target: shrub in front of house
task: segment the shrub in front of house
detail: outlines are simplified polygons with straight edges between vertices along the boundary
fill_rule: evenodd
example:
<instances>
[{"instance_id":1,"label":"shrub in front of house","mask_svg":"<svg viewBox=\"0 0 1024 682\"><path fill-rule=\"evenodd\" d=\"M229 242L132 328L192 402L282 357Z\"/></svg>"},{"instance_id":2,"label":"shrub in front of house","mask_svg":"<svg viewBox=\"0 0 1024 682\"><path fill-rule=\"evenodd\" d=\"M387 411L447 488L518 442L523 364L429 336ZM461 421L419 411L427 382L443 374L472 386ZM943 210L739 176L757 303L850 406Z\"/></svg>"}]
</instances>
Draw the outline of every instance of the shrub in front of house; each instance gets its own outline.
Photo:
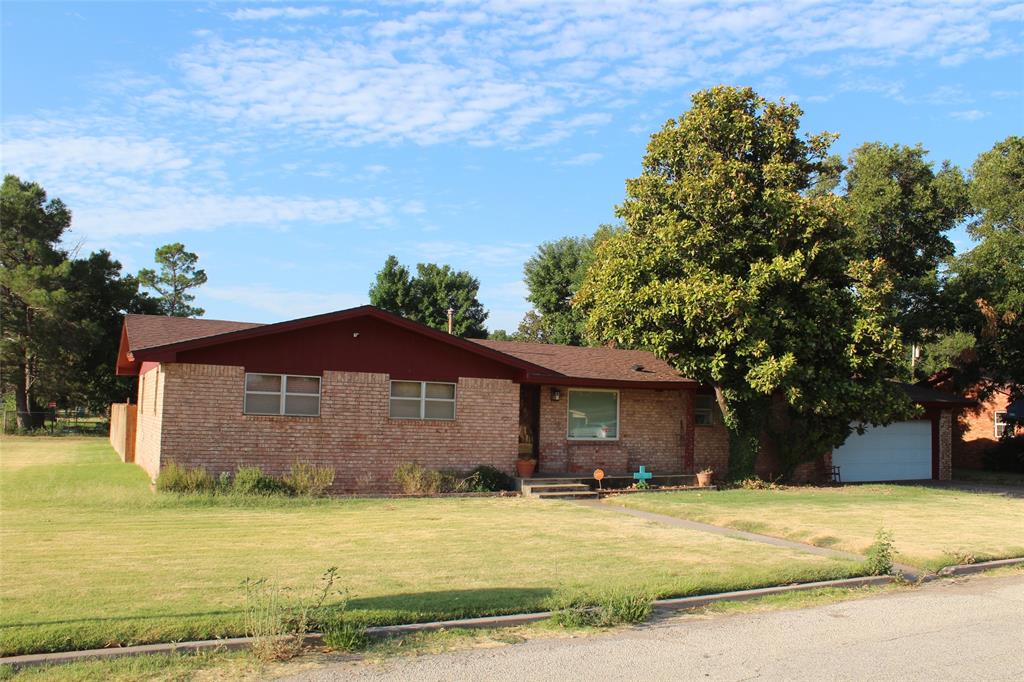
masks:
<instances>
[{"instance_id":1,"label":"shrub in front of house","mask_svg":"<svg viewBox=\"0 0 1024 682\"><path fill-rule=\"evenodd\" d=\"M230 493L244 495L260 495L264 496L289 494L289 487L282 481L264 473L259 466L244 466L238 468L232 481Z\"/></svg>"},{"instance_id":2,"label":"shrub in front of house","mask_svg":"<svg viewBox=\"0 0 1024 682\"><path fill-rule=\"evenodd\" d=\"M166 492L174 492L195 494L200 493L211 493L216 492L218 485L217 480L203 468L194 468L190 469L182 467L172 461L163 468L157 478L156 485L158 490Z\"/></svg>"},{"instance_id":3,"label":"shrub in front of house","mask_svg":"<svg viewBox=\"0 0 1024 682\"><path fill-rule=\"evenodd\" d=\"M290 473L283 478L284 484L297 496L319 497L325 495L334 483L335 471L332 467L321 467L303 462L295 462L291 467Z\"/></svg>"},{"instance_id":4,"label":"shrub in front of house","mask_svg":"<svg viewBox=\"0 0 1024 682\"><path fill-rule=\"evenodd\" d=\"M486 465L482 465L471 471L467 479L474 490L480 492L488 492L511 491L515 489L515 480L512 476L493 467Z\"/></svg>"},{"instance_id":5,"label":"shrub in front of house","mask_svg":"<svg viewBox=\"0 0 1024 682\"><path fill-rule=\"evenodd\" d=\"M259 466L242 466L233 475L225 471L216 479L202 467L187 468L171 462L163 468L157 479L157 489L161 491L190 494L212 494L246 496L288 496L315 497L325 495L334 482L335 472L333 468L317 466L301 462L294 463L289 474L280 479L265 473Z\"/></svg>"},{"instance_id":6,"label":"shrub in front of house","mask_svg":"<svg viewBox=\"0 0 1024 682\"><path fill-rule=\"evenodd\" d=\"M514 478L490 466L482 465L467 474L455 471L426 469L416 461L399 465L395 470L392 479L405 494L420 495L477 492L494 492L514 489Z\"/></svg>"}]
</instances>

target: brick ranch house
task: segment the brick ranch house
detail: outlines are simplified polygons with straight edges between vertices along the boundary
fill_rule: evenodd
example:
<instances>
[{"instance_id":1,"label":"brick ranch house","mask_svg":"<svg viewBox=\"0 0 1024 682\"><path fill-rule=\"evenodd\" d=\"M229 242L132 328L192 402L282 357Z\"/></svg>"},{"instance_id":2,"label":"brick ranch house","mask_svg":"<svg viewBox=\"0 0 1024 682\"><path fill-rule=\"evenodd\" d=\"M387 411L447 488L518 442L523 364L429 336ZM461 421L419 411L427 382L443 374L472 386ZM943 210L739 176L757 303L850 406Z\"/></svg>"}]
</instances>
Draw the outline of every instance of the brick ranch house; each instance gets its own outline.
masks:
<instances>
[{"instance_id":1,"label":"brick ranch house","mask_svg":"<svg viewBox=\"0 0 1024 682\"><path fill-rule=\"evenodd\" d=\"M121 455L143 467L153 480L170 461L186 467L204 467L215 475L253 464L279 477L297 460L334 467L336 492L392 491L392 473L399 464L414 461L428 468L466 471L484 463L513 474L519 454L534 455L540 473L588 476L597 467L613 475L629 474L643 464L658 475L690 474L707 466L721 473L728 468L728 438L710 389L682 375L651 353L631 350L461 339L367 305L269 325L129 314L123 324L116 373L140 376L134 422L127 432L115 409L112 430L127 441ZM935 391L933 396L916 396L925 407L932 478L948 477L953 403L929 403L928 398L957 399ZM766 452L758 463L763 475L771 475L771 452ZM808 468L808 475L821 476L829 455Z\"/></svg>"}]
</instances>

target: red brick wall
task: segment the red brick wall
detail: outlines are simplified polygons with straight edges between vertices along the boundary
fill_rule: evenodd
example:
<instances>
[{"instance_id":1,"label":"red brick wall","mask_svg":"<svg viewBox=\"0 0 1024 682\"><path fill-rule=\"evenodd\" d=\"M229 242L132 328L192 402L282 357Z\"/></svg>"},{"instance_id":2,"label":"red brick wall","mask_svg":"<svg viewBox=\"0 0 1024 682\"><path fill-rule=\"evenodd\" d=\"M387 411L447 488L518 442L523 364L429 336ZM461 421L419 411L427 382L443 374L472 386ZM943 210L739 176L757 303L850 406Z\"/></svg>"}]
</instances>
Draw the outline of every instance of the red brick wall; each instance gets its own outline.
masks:
<instances>
[{"instance_id":1,"label":"red brick wall","mask_svg":"<svg viewBox=\"0 0 1024 682\"><path fill-rule=\"evenodd\" d=\"M695 425L694 430L694 472L708 468L712 469L718 477L723 477L727 474L729 466L729 435L719 416L716 411L714 424L709 426Z\"/></svg>"},{"instance_id":2,"label":"red brick wall","mask_svg":"<svg viewBox=\"0 0 1024 682\"><path fill-rule=\"evenodd\" d=\"M551 386L542 386L540 403L539 471L543 473L567 473L588 474L598 467L610 474L625 474L636 470L641 464L656 474L678 474L685 472L686 415L691 392L678 390L623 389L619 391L619 439L606 441L572 441L567 438L567 410L569 389L562 387L560 401L551 401Z\"/></svg>"},{"instance_id":3,"label":"red brick wall","mask_svg":"<svg viewBox=\"0 0 1024 682\"><path fill-rule=\"evenodd\" d=\"M159 364L139 376L136 427L135 463L140 466L155 480L159 472L160 464L163 416L163 390L167 382L162 368Z\"/></svg>"},{"instance_id":4,"label":"red brick wall","mask_svg":"<svg viewBox=\"0 0 1024 682\"><path fill-rule=\"evenodd\" d=\"M996 444L995 429L995 411L1006 411L1010 400L1005 393L997 392L984 401L979 401L978 407L960 409L956 429L959 438L954 437L953 443L952 466L958 468L980 469L984 467L984 455L987 450ZM968 397L977 399L976 395L968 393ZM1024 427L1019 427L1018 431L1024 434Z\"/></svg>"},{"instance_id":5,"label":"red brick wall","mask_svg":"<svg viewBox=\"0 0 1024 682\"><path fill-rule=\"evenodd\" d=\"M468 470L485 463L513 474L517 450L519 386L506 379L461 378L457 388L457 418L453 421L391 420L388 415L389 382L386 374L325 371L322 379L321 417L252 416L243 414L244 371L242 367L190 364L164 364L165 389L161 463L173 461L188 467L203 466L216 475L243 465L256 465L276 477L287 473L293 461L303 461L336 468L335 492L395 491L391 476L397 465L415 460L428 469Z\"/></svg>"}]
</instances>

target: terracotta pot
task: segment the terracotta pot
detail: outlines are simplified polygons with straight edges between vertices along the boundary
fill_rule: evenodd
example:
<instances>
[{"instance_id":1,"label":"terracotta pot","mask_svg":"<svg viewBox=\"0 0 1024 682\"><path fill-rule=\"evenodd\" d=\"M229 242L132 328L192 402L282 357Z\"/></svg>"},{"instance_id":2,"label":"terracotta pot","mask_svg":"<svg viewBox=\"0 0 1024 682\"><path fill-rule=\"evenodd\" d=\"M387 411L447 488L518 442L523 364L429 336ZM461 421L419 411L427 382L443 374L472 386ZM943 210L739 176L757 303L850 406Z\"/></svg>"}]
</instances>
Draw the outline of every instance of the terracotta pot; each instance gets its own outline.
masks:
<instances>
[{"instance_id":1,"label":"terracotta pot","mask_svg":"<svg viewBox=\"0 0 1024 682\"><path fill-rule=\"evenodd\" d=\"M528 478L532 476L535 471L537 463L537 459L530 459L526 460L522 459L518 459L516 463L516 467L519 478Z\"/></svg>"},{"instance_id":2,"label":"terracotta pot","mask_svg":"<svg viewBox=\"0 0 1024 682\"><path fill-rule=\"evenodd\" d=\"M701 487L706 487L710 486L713 473L707 472L709 473L700 472L696 474L698 486Z\"/></svg>"}]
</instances>

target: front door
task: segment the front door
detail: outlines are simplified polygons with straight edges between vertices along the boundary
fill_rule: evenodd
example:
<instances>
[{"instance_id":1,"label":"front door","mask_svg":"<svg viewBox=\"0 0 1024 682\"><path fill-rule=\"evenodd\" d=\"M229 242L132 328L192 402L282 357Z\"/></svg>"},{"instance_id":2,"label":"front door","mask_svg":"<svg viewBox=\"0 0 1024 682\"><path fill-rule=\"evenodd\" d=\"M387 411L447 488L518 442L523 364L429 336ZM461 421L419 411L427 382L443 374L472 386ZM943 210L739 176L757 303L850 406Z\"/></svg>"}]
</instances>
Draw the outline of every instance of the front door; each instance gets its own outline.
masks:
<instances>
[{"instance_id":1,"label":"front door","mask_svg":"<svg viewBox=\"0 0 1024 682\"><path fill-rule=\"evenodd\" d=\"M520 384L520 401L518 451L520 455L531 455L535 460L539 457L539 419L540 387L535 385L528 385Z\"/></svg>"}]
</instances>

